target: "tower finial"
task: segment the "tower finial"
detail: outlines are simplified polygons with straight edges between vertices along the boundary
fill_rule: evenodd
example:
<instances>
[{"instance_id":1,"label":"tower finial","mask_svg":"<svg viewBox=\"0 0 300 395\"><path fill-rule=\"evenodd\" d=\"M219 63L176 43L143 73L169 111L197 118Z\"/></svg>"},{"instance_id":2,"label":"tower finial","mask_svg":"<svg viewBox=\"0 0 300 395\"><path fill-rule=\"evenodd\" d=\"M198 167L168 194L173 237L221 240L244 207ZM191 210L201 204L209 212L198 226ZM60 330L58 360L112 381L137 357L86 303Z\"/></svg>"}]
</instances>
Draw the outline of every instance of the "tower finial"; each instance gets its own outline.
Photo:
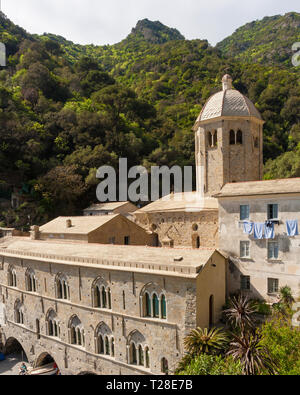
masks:
<instances>
[{"instance_id":1,"label":"tower finial","mask_svg":"<svg viewBox=\"0 0 300 395\"><path fill-rule=\"evenodd\" d=\"M233 81L231 76L229 74L225 74L227 75L224 75L222 79L223 88L224 92L226 90L232 89L232 81Z\"/></svg>"}]
</instances>

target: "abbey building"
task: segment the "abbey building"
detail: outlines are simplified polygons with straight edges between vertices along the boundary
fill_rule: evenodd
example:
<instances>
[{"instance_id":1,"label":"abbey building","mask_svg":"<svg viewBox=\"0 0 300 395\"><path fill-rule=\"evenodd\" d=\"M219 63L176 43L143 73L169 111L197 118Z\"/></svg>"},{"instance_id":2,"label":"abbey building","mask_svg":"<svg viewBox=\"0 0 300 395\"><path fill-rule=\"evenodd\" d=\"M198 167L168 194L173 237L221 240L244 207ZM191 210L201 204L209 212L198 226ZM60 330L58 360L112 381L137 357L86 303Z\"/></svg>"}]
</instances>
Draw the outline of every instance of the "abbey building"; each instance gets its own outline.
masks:
<instances>
[{"instance_id":1,"label":"abbey building","mask_svg":"<svg viewBox=\"0 0 300 395\"><path fill-rule=\"evenodd\" d=\"M300 218L300 179L263 181L263 119L251 101L232 87L232 78L227 74L223 79L223 89L211 97L205 105L194 126L196 147L197 191L178 199L173 194L168 201L162 199L134 212L133 204L99 205L85 210L84 216L59 218L41 227L33 226L30 237L6 230L0 244L0 343L7 353L21 346L31 365L40 366L54 360L63 374L171 374L184 354L184 338L194 327L212 327L218 323L227 294L239 292L274 303L281 286L290 285L295 296L299 296L300 274L298 259L299 244L298 225Z\"/></svg>"}]
</instances>

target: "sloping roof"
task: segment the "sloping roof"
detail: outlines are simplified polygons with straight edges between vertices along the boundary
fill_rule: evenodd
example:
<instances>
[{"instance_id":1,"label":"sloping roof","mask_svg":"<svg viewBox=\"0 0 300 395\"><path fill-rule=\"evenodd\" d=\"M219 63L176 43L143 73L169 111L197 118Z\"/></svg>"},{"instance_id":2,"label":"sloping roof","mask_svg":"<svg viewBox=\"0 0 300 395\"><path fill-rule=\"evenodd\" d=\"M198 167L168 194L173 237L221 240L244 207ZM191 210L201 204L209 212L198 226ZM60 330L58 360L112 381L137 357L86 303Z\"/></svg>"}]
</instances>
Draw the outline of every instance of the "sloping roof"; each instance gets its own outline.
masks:
<instances>
[{"instance_id":1,"label":"sloping roof","mask_svg":"<svg viewBox=\"0 0 300 395\"><path fill-rule=\"evenodd\" d=\"M255 117L261 120L263 120L259 112L254 105L248 98L238 91L233 89L228 89L219 92L210 97L204 106L196 122L196 123L207 120L220 117L229 117L233 116L244 117Z\"/></svg>"},{"instance_id":2,"label":"sloping roof","mask_svg":"<svg viewBox=\"0 0 300 395\"><path fill-rule=\"evenodd\" d=\"M275 180L255 181L250 182L230 183L225 185L218 194L214 195L217 199L219 197L242 196L265 195L275 194L279 194L300 193L300 178L293 178L291 179L279 179Z\"/></svg>"},{"instance_id":3,"label":"sloping roof","mask_svg":"<svg viewBox=\"0 0 300 395\"><path fill-rule=\"evenodd\" d=\"M88 234L102 226L118 216L119 214L103 216L89 216L67 217L59 217L48 223L40 227L40 232L44 233L57 234ZM66 220L71 220L72 225L69 229L66 225Z\"/></svg>"},{"instance_id":4,"label":"sloping roof","mask_svg":"<svg viewBox=\"0 0 300 395\"><path fill-rule=\"evenodd\" d=\"M218 201L214 198L206 198L200 199L197 192L190 192L182 194L183 193L172 194L152 203L137 211L134 213L142 213L159 212L164 211L162 212L184 211L189 212L193 211L214 210L218 209Z\"/></svg>"},{"instance_id":5,"label":"sloping roof","mask_svg":"<svg viewBox=\"0 0 300 395\"><path fill-rule=\"evenodd\" d=\"M128 202L112 202L104 203L94 204L84 210L85 211L95 210L104 211L113 211L128 204L131 202L126 201Z\"/></svg>"}]
</instances>

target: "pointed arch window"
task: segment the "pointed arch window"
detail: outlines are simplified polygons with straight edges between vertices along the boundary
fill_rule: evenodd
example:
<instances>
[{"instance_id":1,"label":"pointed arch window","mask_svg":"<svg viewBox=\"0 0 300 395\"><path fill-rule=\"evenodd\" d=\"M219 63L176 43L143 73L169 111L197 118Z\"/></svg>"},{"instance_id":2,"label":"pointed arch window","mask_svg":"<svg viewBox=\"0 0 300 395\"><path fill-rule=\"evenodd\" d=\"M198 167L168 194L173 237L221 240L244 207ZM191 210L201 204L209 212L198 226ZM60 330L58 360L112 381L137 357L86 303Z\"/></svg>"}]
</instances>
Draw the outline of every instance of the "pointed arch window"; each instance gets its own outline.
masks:
<instances>
[{"instance_id":1,"label":"pointed arch window","mask_svg":"<svg viewBox=\"0 0 300 395\"><path fill-rule=\"evenodd\" d=\"M137 365L137 352L135 344L132 341L130 348L130 363L133 365Z\"/></svg>"},{"instance_id":2,"label":"pointed arch window","mask_svg":"<svg viewBox=\"0 0 300 395\"><path fill-rule=\"evenodd\" d=\"M70 321L69 325L70 337L70 342L75 345L84 347L85 345L85 337L83 325L77 316L73 316Z\"/></svg>"},{"instance_id":3,"label":"pointed arch window","mask_svg":"<svg viewBox=\"0 0 300 395\"><path fill-rule=\"evenodd\" d=\"M35 273L32 269L28 269L26 272L25 277L26 286L26 290L29 292L31 292L35 293L37 289L37 283Z\"/></svg>"},{"instance_id":4,"label":"pointed arch window","mask_svg":"<svg viewBox=\"0 0 300 395\"><path fill-rule=\"evenodd\" d=\"M58 274L56 277L55 283L56 289L56 293L57 299L71 300L70 299L70 290L66 276L62 274Z\"/></svg>"},{"instance_id":5,"label":"pointed arch window","mask_svg":"<svg viewBox=\"0 0 300 395\"><path fill-rule=\"evenodd\" d=\"M144 351L141 345L139 345L139 364L140 366L144 366Z\"/></svg>"},{"instance_id":6,"label":"pointed arch window","mask_svg":"<svg viewBox=\"0 0 300 395\"><path fill-rule=\"evenodd\" d=\"M24 325L24 307L20 300L17 300L15 304L15 322L19 324Z\"/></svg>"},{"instance_id":7,"label":"pointed arch window","mask_svg":"<svg viewBox=\"0 0 300 395\"><path fill-rule=\"evenodd\" d=\"M114 337L112 336L112 332L110 328L104 323L100 323L96 329L95 334L96 353L108 356L114 357L115 351Z\"/></svg>"},{"instance_id":8,"label":"pointed arch window","mask_svg":"<svg viewBox=\"0 0 300 395\"><path fill-rule=\"evenodd\" d=\"M103 284L104 280L101 278L99 278L93 283L92 288L92 303L93 307L98 308L108 309L111 310L112 308L112 299L111 288Z\"/></svg>"},{"instance_id":9,"label":"pointed arch window","mask_svg":"<svg viewBox=\"0 0 300 395\"><path fill-rule=\"evenodd\" d=\"M150 367L150 354L149 347L146 347L145 350L145 360L146 364L145 365L148 370Z\"/></svg>"},{"instance_id":10,"label":"pointed arch window","mask_svg":"<svg viewBox=\"0 0 300 395\"><path fill-rule=\"evenodd\" d=\"M237 131L236 140L236 144L241 145L243 144L243 132L240 130Z\"/></svg>"},{"instance_id":11,"label":"pointed arch window","mask_svg":"<svg viewBox=\"0 0 300 395\"><path fill-rule=\"evenodd\" d=\"M17 286L17 276L15 268L13 266L9 266L8 271L8 286L16 288Z\"/></svg>"},{"instance_id":12,"label":"pointed arch window","mask_svg":"<svg viewBox=\"0 0 300 395\"><path fill-rule=\"evenodd\" d=\"M230 145L235 145L236 143L236 135L234 130L230 130Z\"/></svg>"},{"instance_id":13,"label":"pointed arch window","mask_svg":"<svg viewBox=\"0 0 300 395\"><path fill-rule=\"evenodd\" d=\"M155 293L153 296L153 308L154 318L160 318L159 304L159 300L157 295Z\"/></svg>"},{"instance_id":14,"label":"pointed arch window","mask_svg":"<svg viewBox=\"0 0 300 395\"><path fill-rule=\"evenodd\" d=\"M161 298L161 311L162 319L166 319L167 315L166 308L166 299L165 295L162 295Z\"/></svg>"}]
</instances>

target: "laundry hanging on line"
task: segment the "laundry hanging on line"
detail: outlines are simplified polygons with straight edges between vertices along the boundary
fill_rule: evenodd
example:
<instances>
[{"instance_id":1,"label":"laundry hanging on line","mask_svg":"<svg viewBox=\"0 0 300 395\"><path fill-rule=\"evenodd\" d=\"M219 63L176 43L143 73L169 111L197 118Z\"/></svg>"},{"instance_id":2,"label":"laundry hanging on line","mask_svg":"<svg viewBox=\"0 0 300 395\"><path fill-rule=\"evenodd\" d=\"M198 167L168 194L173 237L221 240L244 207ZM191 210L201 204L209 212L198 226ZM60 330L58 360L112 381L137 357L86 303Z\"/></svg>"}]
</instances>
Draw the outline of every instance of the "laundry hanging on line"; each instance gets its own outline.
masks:
<instances>
[{"instance_id":1,"label":"laundry hanging on line","mask_svg":"<svg viewBox=\"0 0 300 395\"><path fill-rule=\"evenodd\" d=\"M254 239L263 239L264 237L264 230L265 224L263 223L254 223Z\"/></svg>"},{"instance_id":2,"label":"laundry hanging on line","mask_svg":"<svg viewBox=\"0 0 300 395\"><path fill-rule=\"evenodd\" d=\"M253 233L254 223L249 221L244 221L243 224L244 233L250 235Z\"/></svg>"},{"instance_id":3,"label":"laundry hanging on line","mask_svg":"<svg viewBox=\"0 0 300 395\"><path fill-rule=\"evenodd\" d=\"M288 220L286 221L287 235L290 237L298 236L299 235L298 226L298 220Z\"/></svg>"},{"instance_id":4,"label":"laundry hanging on line","mask_svg":"<svg viewBox=\"0 0 300 395\"><path fill-rule=\"evenodd\" d=\"M267 221L264 225L264 229L265 239L273 239L275 238L275 234L274 223L271 221Z\"/></svg>"}]
</instances>

